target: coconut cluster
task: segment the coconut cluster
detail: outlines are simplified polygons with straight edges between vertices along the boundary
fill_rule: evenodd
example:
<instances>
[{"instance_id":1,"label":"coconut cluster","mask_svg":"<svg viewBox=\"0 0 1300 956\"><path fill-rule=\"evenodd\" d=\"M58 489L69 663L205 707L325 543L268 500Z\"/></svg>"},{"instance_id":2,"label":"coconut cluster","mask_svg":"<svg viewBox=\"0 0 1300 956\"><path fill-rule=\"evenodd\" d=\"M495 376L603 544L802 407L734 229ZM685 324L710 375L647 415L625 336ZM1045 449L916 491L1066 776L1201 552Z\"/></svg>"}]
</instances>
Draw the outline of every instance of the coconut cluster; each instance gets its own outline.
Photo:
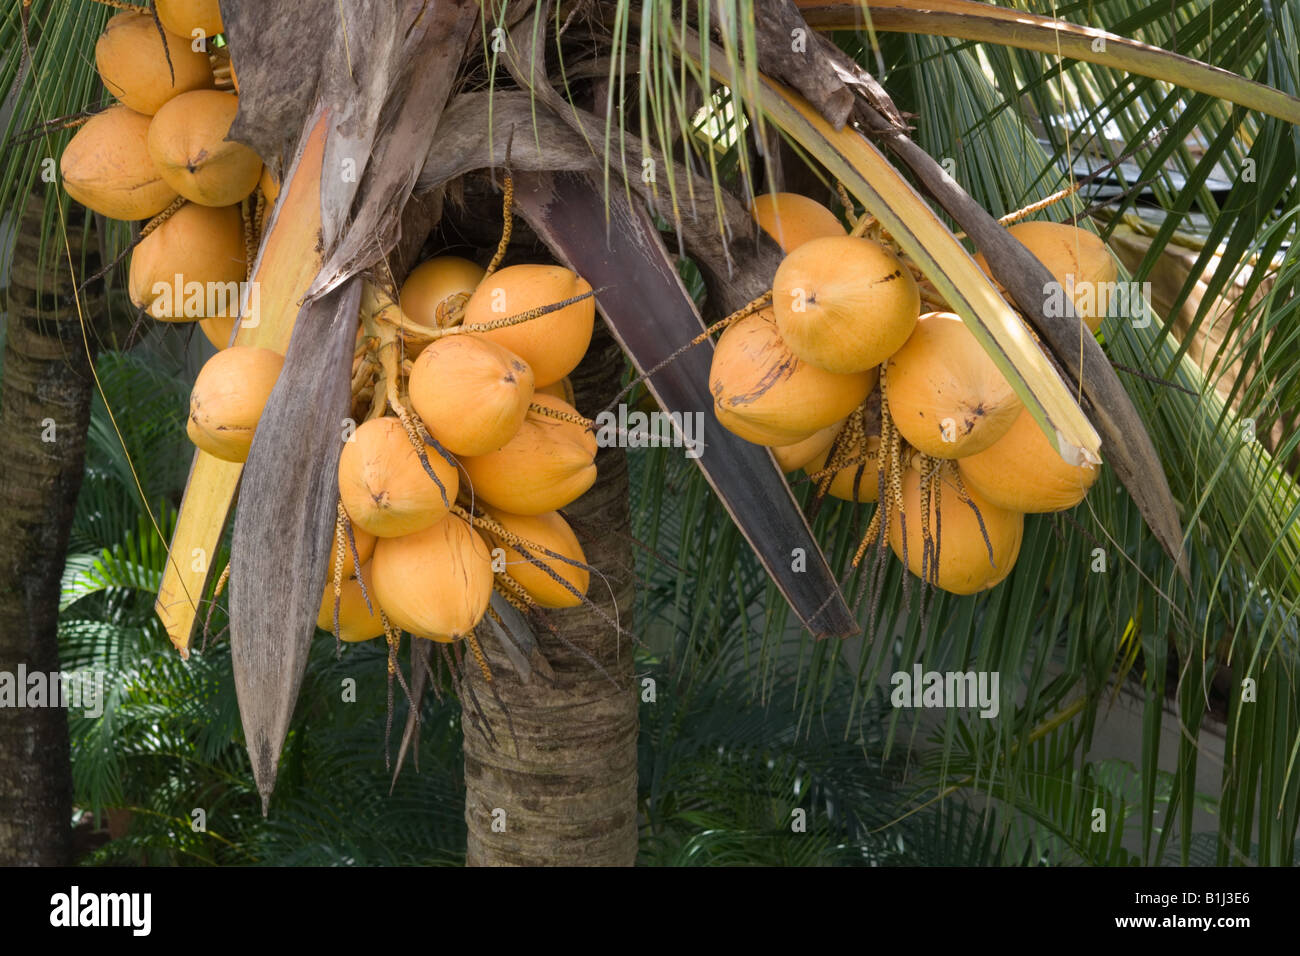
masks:
<instances>
[{"instance_id":1,"label":"coconut cluster","mask_svg":"<svg viewBox=\"0 0 1300 956\"><path fill-rule=\"evenodd\" d=\"M219 352L201 370L192 393L187 432L204 452L233 463L245 461L257 422L282 367L282 356L271 350L242 346L230 347L249 269L248 250L255 247L259 227L255 210L275 199L274 181L254 150L227 138L239 106L228 47L213 42L224 30L216 0L156 0L157 24L149 13L125 11L111 17L95 46L95 61L102 84L117 102L83 123L61 155L62 182L70 195L91 210L114 219L146 222L131 253L128 288L132 302L159 322L196 322Z\"/></svg>"},{"instance_id":2,"label":"coconut cluster","mask_svg":"<svg viewBox=\"0 0 1300 956\"><path fill-rule=\"evenodd\" d=\"M62 182L70 195L88 208L115 220L147 221L131 253L128 286L131 302L159 322L196 322L220 352L201 371L193 391L187 432L203 451L231 462L245 460L259 416L282 367L282 357L270 349L229 347L249 270L248 251L257 239L252 200L259 189L265 206L272 181L259 156L251 148L226 139L239 107L227 47L213 42L224 31L216 0L156 0L157 24L149 13L125 11L112 16L94 47L100 81L117 102L82 124L61 155Z\"/></svg>"},{"instance_id":3,"label":"coconut cluster","mask_svg":"<svg viewBox=\"0 0 1300 956\"><path fill-rule=\"evenodd\" d=\"M581 602L589 584L583 549L560 511L585 492L596 478L594 433L575 407L569 376L587 351L595 324L591 285L570 270L553 264L516 265L494 270L451 255L418 264L392 297L369 284L360 309L352 383L354 423L338 457L339 522L317 623L349 642L405 631L437 642L472 636L495 588L522 609L569 607ZM96 212L122 220L147 220L131 258L129 289L133 303L161 322L199 322L218 352L201 368L191 394L187 432L202 454L243 463L284 363L280 352L233 342L249 265L280 186L254 151L227 138L238 109L238 83L226 46L209 56L207 41L223 32L217 0L155 0L158 23L147 13L123 12L111 18L94 51L99 75L117 102L85 123L62 154L63 183L74 198Z\"/></svg>"},{"instance_id":4,"label":"coconut cluster","mask_svg":"<svg viewBox=\"0 0 1300 956\"><path fill-rule=\"evenodd\" d=\"M786 252L773 280L771 305L730 323L716 344L710 378L717 418L723 426L752 443L768 446L783 472L803 471L817 483L818 493L857 503L879 502L882 481L891 482L885 520L872 525L913 573L950 592L969 595L1004 581L1019 554L1024 514L1065 510L1079 503L1099 474L1096 464L1070 465L1057 453L997 367L957 314L925 310L913 270L887 241L848 233L833 212L806 197L782 192L757 198L752 209L755 220ZM1068 292L1116 280L1116 264L1098 237L1071 226L1032 221L1009 229ZM1092 297L1076 297L1077 312L1093 332L1101 325ZM898 440L882 443L882 421Z\"/></svg>"},{"instance_id":5,"label":"coconut cluster","mask_svg":"<svg viewBox=\"0 0 1300 956\"><path fill-rule=\"evenodd\" d=\"M229 344L248 267L250 212L242 206L269 177L258 154L246 146L226 139L239 105L227 48L213 42L224 30L216 0L157 0L158 23L146 12L124 11L112 17L95 45L95 61L103 86L117 101L81 126L60 157L63 184L72 197L95 212L123 221L149 220L130 258L129 293L133 303L159 321L197 322L218 348Z\"/></svg>"},{"instance_id":6,"label":"coconut cluster","mask_svg":"<svg viewBox=\"0 0 1300 956\"><path fill-rule=\"evenodd\" d=\"M568 376L586 353L595 324L590 285L570 270L556 265L513 265L491 273L463 258L442 255L413 268L394 300L373 293L365 300L354 372L354 416L363 421L343 445L337 464L341 511L332 576L324 588L318 625L333 631L337 604L338 636L345 641L368 641L393 628L442 643L471 636L487 610L494 587L519 607L560 608L580 604L589 584L586 559L578 539L561 512L596 481L596 437L574 405Z\"/></svg>"}]
</instances>

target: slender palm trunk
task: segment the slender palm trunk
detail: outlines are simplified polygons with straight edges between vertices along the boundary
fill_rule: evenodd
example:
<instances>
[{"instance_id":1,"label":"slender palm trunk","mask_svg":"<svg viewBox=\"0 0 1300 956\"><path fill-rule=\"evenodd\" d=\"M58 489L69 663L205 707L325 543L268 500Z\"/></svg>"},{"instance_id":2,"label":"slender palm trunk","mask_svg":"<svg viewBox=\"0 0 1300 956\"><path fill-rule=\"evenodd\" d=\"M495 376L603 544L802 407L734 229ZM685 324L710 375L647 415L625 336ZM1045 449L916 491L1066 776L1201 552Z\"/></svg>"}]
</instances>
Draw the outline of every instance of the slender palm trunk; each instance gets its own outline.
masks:
<instances>
[{"instance_id":1,"label":"slender palm trunk","mask_svg":"<svg viewBox=\"0 0 1300 956\"><path fill-rule=\"evenodd\" d=\"M586 606L550 614L558 630L573 647L542 631L538 643L554 670L554 685L538 674L523 684L490 638L483 642L491 667L495 692L508 710L508 717L477 670L471 666L471 686L489 718L498 741L492 745L465 719L466 815L469 865L633 865L637 850L637 695L632 683L633 647L626 636L619 640L611 626ZM598 452L598 481L586 495L566 509L582 542L589 563L603 573L609 586L593 574L589 595L610 618L616 618L630 629L633 585L626 453L615 447ZM580 411L591 415L616 394L622 362L619 349L600 326L589 353L572 378ZM572 647L580 648L600 662L608 678Z\"/></svg>"},{"instance_id":2,"label":"slender palm trunk","mask_svg":"<svg viewBox=\"0 0 1300 956\"><path fill-rule=\"evenodd\" d=\"M73 514L82 479L85 442L93 385L72 293L74 286L62 252L42 264L39 249L41 199L33 197L19 226L8 291L8 321L0 399L0 673L17 676L19 672L53 674L59 667L57 625L60 584ZM71 775L66 711L60 707L0 707L0 865L57 865L71 862ZM73 260L80 260L80 230L70 230ZM89 316L103 311L103 301L83 302ZM27 688L16 687L21 702Z\"/></svg>"}]
</instances>

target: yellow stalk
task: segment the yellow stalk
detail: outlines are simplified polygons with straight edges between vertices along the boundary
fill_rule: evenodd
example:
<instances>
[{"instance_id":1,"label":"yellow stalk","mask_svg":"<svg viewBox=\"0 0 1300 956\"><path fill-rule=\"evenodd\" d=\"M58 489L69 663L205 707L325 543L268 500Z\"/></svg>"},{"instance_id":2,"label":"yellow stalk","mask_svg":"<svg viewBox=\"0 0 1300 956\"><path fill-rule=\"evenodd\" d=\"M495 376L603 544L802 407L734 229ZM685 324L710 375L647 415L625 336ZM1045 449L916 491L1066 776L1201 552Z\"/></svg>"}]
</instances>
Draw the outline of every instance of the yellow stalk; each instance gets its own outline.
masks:
<instances>
[{"instance_id":1,"label":"yellow stalk","mask_svg":"<svg viewBox=\"0 0 1300 956\"><path fill-rule=\"evenodd\" d=\"M246 304L246 317L241 320L234 344L272 349L283 354L287 349L302 298L322 265L319 247L321 218L320 179L327 131L326 116L322 115L309 133L267 235L252 278L259 294ZM174 646L186 658L198 610L242 471L242 464L223 461L198 450L192 464L155 607Z\"/></svg>"}]
</instances>

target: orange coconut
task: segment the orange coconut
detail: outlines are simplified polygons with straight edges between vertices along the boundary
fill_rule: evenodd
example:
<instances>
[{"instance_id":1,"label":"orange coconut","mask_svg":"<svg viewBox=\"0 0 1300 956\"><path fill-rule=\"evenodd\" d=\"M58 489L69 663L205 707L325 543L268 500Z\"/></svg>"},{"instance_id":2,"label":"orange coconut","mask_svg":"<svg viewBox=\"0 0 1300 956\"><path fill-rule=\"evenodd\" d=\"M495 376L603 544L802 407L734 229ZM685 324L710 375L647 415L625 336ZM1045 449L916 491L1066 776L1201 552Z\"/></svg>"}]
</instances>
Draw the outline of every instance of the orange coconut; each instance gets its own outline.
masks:
<instances>
[{"instance_id":1,"label":"orange coconut","mask_svg":"<svg viewBox=\"0 0 1300 956\"><path fill-rule=\"evenodd\" d=\"M931 313L921 317L906 344L888 361L885 387L891 413L900 433L915 449L937 458L959 458L982 451L1007 433L1023 406L1008 382L960 318L952 313Z\"/></svg>"},{"instance_id":2,"label":"orange coconut","mask_svg":"<svg viewBox=\"0 0 1300 956\"><path fill-rule=\"evenodd\" d=\"M485 270L472 261L456 256L439 256L419 264L409 273L399 292L399 304L402 312L412 323L429 328L443 328L453 324L451 310L458 301L463 307L485 274Z\"/></svg>"},{"instance_id":3,"label":"orange coconut","mask_svg":"<svg viewBox=\"0 0 1300 956\"><path fill-rule=\"evenodd\" d=\"M1106 314L1110 290L1118 278L1118 268L1105 243L1095 234L1067 224L1038 221L1021 222L1008 228L1009 233L1026 247L1046 268L1061 289L1044 289L1045 298L1070 293L1076 311L1093 333L1098 331ZM976 254L975 260L986 273L992 275L983 254Z\"/></svg>"},{"instance_id":4,"label":"orange coconut","mask_svg":"<svg viewBox=\"0 0 1300 956\"><path fill-rule=\"evenodd\" d=\"M175 97L158 110L149 128L149 152L159 173L172 188L189 200L206 206L226 206L238 203L252 193L262 174L262 161L249 146L226 139L238 108L238 97L232 93L214 90L196 90Z\"/></svg>"},{"instance_id":5,"label":"orange coconut","mask_svg":"<svg viewBox=\"0 0 1300 956\"><path fill-rule=\"evenodd\" d=\"M427 448L425 457L437 480L426 471L401 422L394 417L381 417L365 421L344 445L338 464L339 494L348 515L356 526L380 538L389 538L413 533L430 527L446 515L458 492L459 478L456 468L433 448Z\"/></svg>"},{"instance_id":6,"label":"orange coconut","mask_svg":"<svg viewBox=\"0 0 1300 956\"><path fill-rule=\"evenodd\" d=\"M167 30L184 38L192 38L194 30L200 30L205 37L215 36L224 31L218 0L154 0L154 7L161 23Z\"/></svg>"},{"instance_id":7,"label":"orange coconut","mask_svg":"<svg viewBox=\"0 0 1300 956\"><path fill-rule=\"evenodd\" d=\"M363 563L360 578L352 574L345 575L341 581L338 606L339 638L346 642L359 642L382 636L384 632L378 603L374 593L372 572L370 563ZM333 634L335 599L332 576L325 587L316 623L318 627ZM363 594L362 581L366 589Z\"/></svg>"},{"instance_id":8,"label":"orange coconut","mask_svg":"<svg viewBox=\"0 0 1300 956\"><path fill-rule=\"evenodd\" d=\"M448 514L428 529L399 537L379 539L371 563L373 587L372 595L394 626L420 637L446 642L465 635L479 623L491 599L493 575L489 548L476 531L457 515Z\"/></svg>"},{"instance_id":9,"label":"orange coconut","mask_svg":"<svg viewBox=\"0 0 1300 956\"><path fill-rule=\"evenodd\" d=\"M126 106L145 115L152 115L177 94L213 86L213 76L207 53L191 49L191 39L166 30L161 37L151 15L127 11L116 14L108 22L95 47L96 66L106 90Z\"/></svg>"},{"instance_id":10,"label":"orange coconut","mask_svg":"<svg viewBox=\"0 0 1300 956\"><path fill-rule=\"evenodd\" d=\"M191 394L187 434L196 446L215 457L234 462L245 462L258 423L283 364L283 357L273 350L236 345L219 351L204 364L197 377Z\"/></svg>"},{"instance_id":11,"label":"orange coconut","mask_svg":"<svg viewBox=\"0 0 1300 956\"><path fill-rule=\"evenodd\" d=\"M844 422L840 421L816 432L804 440L791 445L773 447L772 452L781 470L788 473L803 467L824 453L831 445L844 426Z\"/></svg>"},{"instance_id":12,"label":"orange coconut","mask_svg":"<svg viewBox=\"0 0 1300 956\"><path fill-rule=\"evenodd\" d=\"M473 495L490 505L513 514L535 515L565 507L589 489L596 478L595 458L597 443L593 432L582 425L560 420L530 409L514 437L498 450L479 456L459 459ZM534 394L533 403L566 415L577 416L574 407L550 396Z\"/></svg>"},{"instance_id":13,"label":"orange coconut","mask_svg":"<svg viewBox=\"0 0 1300 956\"><path fill-rule=\"evenodd\" d=\"M242 218L238 206L209 207L186 203L139 243L130 256L129 290L131 301L157 319L168 321L189 321L201 318L236 315L239 309L240 285L247 275L246 251Z\"/></svg>"},{"instance_id":14,"label":"orange coconut","mask_svg":"<svg viewBox=\"0 0 1300 956\"><path fill-rule=\"evenodd\" d=\"M882 244L863 238L845 236L810 240L791 253L782 262L773 279L773 310L782 339L792 352L802 360L823 369L843 374L876 367L907 342L920 311L919 290L907 267Z\"/></svg>"},{"instance_id":15,"label":"orange coconut","mask_svg":"<svg viewBox=\"0 0 1300 956\"><path fill-rule=\"evenodd\" d=\"M489 515L510 533L528 543L522 549L566 583L561 583L502 538L490 532L485 535L493 547L502 549L503 554L493 553L494 560L503 559L506 573L524 588L539 605L548 608L572 607L581 603L580 595L586 595L590 572L569 562L586 563L586 557L576 536L564 518L556 511L530 516L512 514L488 508ZM555 553L569 561L554 557Z\"/></svg>"},{"instance_id":16,"label":"orange coconut","mask_svg":"<svg viewBox=\"0 0 1300 956\"><path fill-rule=\"evenodd\" d=\"M147 136L150 118L121 105L115 105L94 116L78 129L62 153L60 167L63 184L72 198L93 211L113 219L126 220L147 219L162 211L176 198L177 193L160 175L148 153Z\"/></svg>"},{"instance_id":17,"label":"orange coconut","mask_svg":"<svg viewBox=\"0 0 1300 956\"><path fill-rule=\"evenodd\" d=\"M535 319L483 333L486 337L523 358L533 370L537 386L549 385L570 373L578 364L588 348L594 326L595 298L588 298ZM556 265L516 265L501 269L480 283L466 305L464 323L477 325L490 323L563 301L591 291L591 285L570 270Z\"/></svg>"},{"instance_id":18,"label":"orange coconut","mask_svg":"<svg viewBox=\"0 0 1300 956\"><path fill-rule=\"evenodd\" d=\"M845 229L833 212L810 198L794 193L773 193L757 196L751 206L751 214L763 230L779 244L784 252L789 253L812 239L847 235Z\"/></svg>"},{"instance_id":19,"label":"orange coconut","mask_svg":"<svg viewBox=\"0 0 1300 956\"><path fill-rule=\"evenodd\" d=\"M201 330L210 343L219 350L225 349L230 346L236 320L235 315L204 318L199 320L198 323Z\"/></svg>"},{"instance_id":20,"label":"orange coconut","mask_svg":"<svg viewBox=\"0 0 1300 956\"><path fill-rule=\"evenodd\" d=\"M960 471L967 486L976 490L986 499L1002 508L1028 513L1043 513L1068 509L1081 502L1099 475L1099 466L1090 464L1079 466L1068 464L1052 446L1028 410L1024 409L1006 434L984 451L958 460Z\"/></svg>"},{"instance_id":21,"label":"orange coconut","mask_svg":"<svg viewBox=\"0 0 1300 956\"><path fill-rule=\"evenodd\" d=\"M875 368L845 375L829 372L799 360L783 343L771 310L767 308L732 324L724 332L715 349L710 374L710 388L720 424L752 443L773 446L791 445L809 438L812 434L846 417L867 395L878 379Z\"/></svg>"},{"instance_id":22,"label":"orange coconut","mask_svg":"<svg viewBox=\"0 0 1300 956\"><path fill-rule=\"evenodd\" d=\"M967 489L968 496L980 513L979 519L970 505L960 499L955 480L955 464L945 463L938 493L930 501L930 538L938 537L937 587L954 594L972 594L992 586L1005 578L1018 557L1023 531L1023 515L994 506L972 489ZM915 466L905 469L902 491L907 543L906 561L911 573L921 577L924 539L921 516L920 474ZM890 545L899 559L903 560L903 522L895 509L891 515L889 534ZM988 545L980 526L980 517L988 537Z\"/></svg>"},{"instance_id":23,"label":"orange coconut","mask_svg":"<svg viewBox=\"0 0 1300 956\"><path fill-rule=\"evenodd\" d=\"M412 404L433 437L454 454L470 456L485 454L503 447L517 432L525 417L534 392L533 373L525 361L501 346L478 335L462 334L438 339L423 350L413 365L409 380L409 393Z\"/></svg>"},{"instance_id":24,"label":"orange coconut","mask_svg":"<svg viewBox=\"0 0 1300 956\"><path fill-rule=\"evenodd\" d=\"M858 441L848 453L850 463L836 471L827 490L828 494L839 499L861 503L878 501L879 495L879 457L880 439L876 434L866 437L865 447ZM826 469L832 451L829 447L804 467L810 477ZM814 483L820 487L820 479L814 479Z\"/></svg>"},{"instance_id":25,"label":"orange coconut","mask_svg":"<svg viewBox=\"0 0 1300 956\"><path fill-rule=\"evenodd\" d=\"M575 395L571 380L567 377L546 386L542 386L535 389L535 394L545 394L559 399L570 405L576 405Z\"/></svg>"},{"instance_id":26,"label":"orange coconut","mask_svg":"<svg viewBox=\"0 0 1300 956\"><path fill-rule=\"evenodd\" d=\"M258 186L261 190L264 198L264 203L268 211L278 197L280 190L280 183L278 179L273 173L269 165L264 165L258 181Z\"/></svg>"}]
</instances>

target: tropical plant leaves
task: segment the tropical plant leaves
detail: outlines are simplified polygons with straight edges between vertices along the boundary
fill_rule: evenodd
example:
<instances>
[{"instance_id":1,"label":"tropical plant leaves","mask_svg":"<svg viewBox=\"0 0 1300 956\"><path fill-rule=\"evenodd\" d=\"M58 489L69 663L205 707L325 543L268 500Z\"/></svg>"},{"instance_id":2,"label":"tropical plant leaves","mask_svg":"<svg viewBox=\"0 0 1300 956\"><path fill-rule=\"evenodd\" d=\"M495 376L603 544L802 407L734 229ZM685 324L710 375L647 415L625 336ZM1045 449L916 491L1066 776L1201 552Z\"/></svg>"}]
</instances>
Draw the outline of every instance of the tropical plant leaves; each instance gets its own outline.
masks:
<instances>
[{"instance_id":1,"label":"tropical plant leaves","mask_svg":"<svg viewBox=\"0 0 1300 956\"><path fill-rule=\"evenodd\" d=\"M1300 100L1272 87L1259 84L1210 65L1092 27L1080 26L1048 17L969 0L865 0L872 27L877 30L941 35L1021 48L1094 63L1126 73L1155 78L1272 115L1292 123L1300 123ZM816 0L796 0L809 24L820 29L859 29L865 22L857 3L821 3Z\"/></svg>"}]
</instances>

